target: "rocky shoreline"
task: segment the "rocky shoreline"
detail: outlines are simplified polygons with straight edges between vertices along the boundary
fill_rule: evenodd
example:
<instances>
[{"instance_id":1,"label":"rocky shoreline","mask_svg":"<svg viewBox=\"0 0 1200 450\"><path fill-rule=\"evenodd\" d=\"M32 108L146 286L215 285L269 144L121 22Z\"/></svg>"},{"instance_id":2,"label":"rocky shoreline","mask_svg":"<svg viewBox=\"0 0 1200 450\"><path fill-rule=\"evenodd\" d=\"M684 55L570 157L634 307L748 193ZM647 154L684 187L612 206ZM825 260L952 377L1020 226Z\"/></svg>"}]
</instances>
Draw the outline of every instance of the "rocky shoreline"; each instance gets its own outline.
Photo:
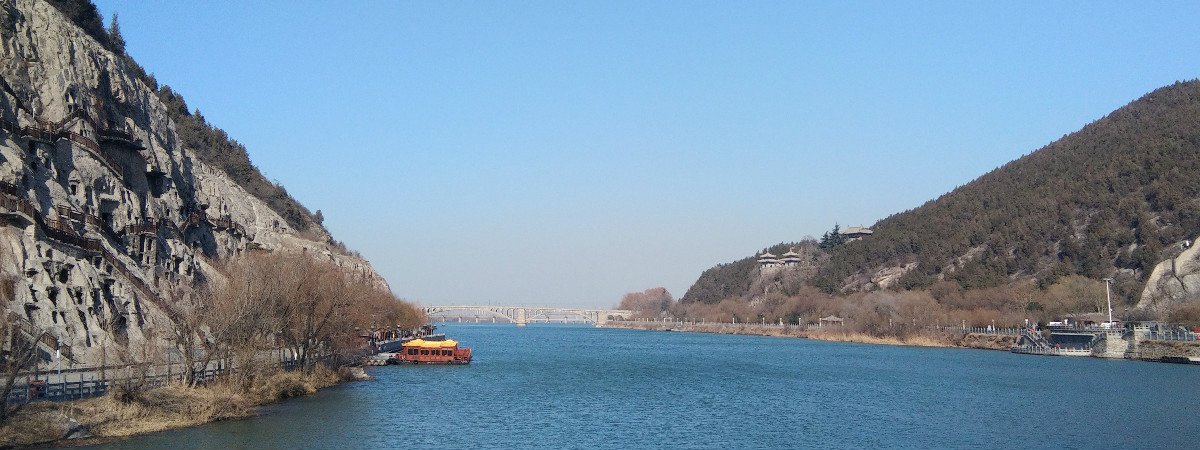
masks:
<instances>
[{"instance_id":1,"label":"rocky shoreline","mask_svg":"<svg viewBox=\"0 0 1200 450\"><path fill-rule=\"evenodd\" d=\"M1009 351L1018 344L1019 336L982 333L960 333L928 331L904 336L875 336L834 327L825 328L752 324L740 324L718 323L696 324L672 322L609 322L598 326L608 328L659 331L669 331L798 338L837 342L849 342L870 344L933 347L945 347ZM1142 342L1136 356L1126 358L1140 361L1191 364L1197 364L1200 359L1200 342L1190 341L1147 340Z\"/></svg>"},{"instance_id":2,"label":"rocky shoreline","mask_svg":"<svg viewBox=\"0 0 1200 450\"><path fill-rule=\"evenodd\" d=\"M734 324L724 323L708 323L694 324L690 323L644 322L609 322L598 326L610 328L656 331L671 331L798 338L837 342L850 342L871 344L931 347L951 347L1008 351L1016 342L1016 336L969 333L964 334L931 332L901 336L876 336L835 327L815 328L790 325Z\"/></svg>"}]
</instances>

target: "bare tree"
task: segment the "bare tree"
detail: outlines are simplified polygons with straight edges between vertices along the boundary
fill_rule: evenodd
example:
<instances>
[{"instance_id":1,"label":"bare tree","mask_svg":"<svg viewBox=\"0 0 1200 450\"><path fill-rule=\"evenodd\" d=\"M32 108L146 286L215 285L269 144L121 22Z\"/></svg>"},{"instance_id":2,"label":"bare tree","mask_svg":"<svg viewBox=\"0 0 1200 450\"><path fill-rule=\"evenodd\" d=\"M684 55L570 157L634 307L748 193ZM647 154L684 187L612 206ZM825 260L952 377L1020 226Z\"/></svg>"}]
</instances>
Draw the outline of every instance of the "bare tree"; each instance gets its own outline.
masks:
<instances>
[{"instance_id":1,"label":"bare tree","mask_svg":"<svg viewBox=\"0 0 1200 450\"><path fill-rule=\"evenodd\" d=\"M415 307L399 300L389 292L376 287L372 281L355 272L345 270L330 261L316 259L305 253L273 252L246 256L233 261L226 266L227 280L213 285L210 296L194 312L207 331L209 343L192 345L208 346L209 354L219 354L231 359L246 383L253 374L252 367L260 363L262 355L282 345L293 353L304 371L310 372L320 358L329 357L348 362L366 348L359 334L372 328L398 326L417 327L424 318Z\"/></svg>"},{"instance_id":2,"label":"bare tree","mask_svg":"<svg viewBox=\"0 0 1200 450\"><path fill-rule=\"evenodd\" d=\"M281 307L288 309L281 287L293 279L285 261L265 256L253 256L233 261L225 266L226 281L210 290L200 311L200 319L205 325L207 331L206 346L208 358L201 362L201 369L208 366L211 358L216 357L227 361L229 366L236 368L240 383L248 386L256 375L259 355L265 350L278 347L278 337L276 331L280 326L275 311Z\"/></svg>"},{"instance_id":3,"label":"bare tree","mask_svg":"<svg viewBox=\"0 0 1200 450\"><path fill-rule=\"evenodd\" d=\"M10 404L8 400L10 395L17 385L17 380L22 373L34 368L39 359L37 348L38 342L44 333L22 322L21 318L15 314L9 313L0 322L0 337L3 341L0 345L0 374L3 378L0 387L0 424L19 410L25 403Z\"/></svg>"},{"instance_id":4,"label":"bare tree","mask_svg":"<svg viewBox=\"0 0 1200 450\"><path fill-rule=\"evenodd\" d=\"M617 309L631 310L635 311L636 317L655 318L659 317L662 313L669 311L674 301L673 296L664 288L659 287L648 289L642 292L631 292L624 295Z\"/></svg>"},{"instance_id":5,"label":"bare tree","mask_svg":"<svg viewBox=\"0 0 1200 450\"><path fill-rule=\"evenodd\" d=\"M201 377L215 359L224 354L232 339L226 337L232 321L226 319L233 314L226 314L226 310L221 310L210 290L206 289L191 291L178 287L167 291L168 301L164 312L171 321L170 338L180 355L184 369L184 382L190 386L195 386L201 381Z\"/></svg>"},{"instance_id":6,"label":"bare tree","mask_svg":"<svg viewBox=\"0 0 1200 450\"><path fill-rule=\"evenodd\" d=\"M8 399L13 390L21 373L34 368L39 361L38 344L45 333L15 313L9 312L0 319L0 368L2 380L0 387L0 422L4 421L22 407L25 403L9 404ZM16 280L10 276L4 276L0 281L0 305L6 306L15 299Z\"/></svg>"}]
</instances>

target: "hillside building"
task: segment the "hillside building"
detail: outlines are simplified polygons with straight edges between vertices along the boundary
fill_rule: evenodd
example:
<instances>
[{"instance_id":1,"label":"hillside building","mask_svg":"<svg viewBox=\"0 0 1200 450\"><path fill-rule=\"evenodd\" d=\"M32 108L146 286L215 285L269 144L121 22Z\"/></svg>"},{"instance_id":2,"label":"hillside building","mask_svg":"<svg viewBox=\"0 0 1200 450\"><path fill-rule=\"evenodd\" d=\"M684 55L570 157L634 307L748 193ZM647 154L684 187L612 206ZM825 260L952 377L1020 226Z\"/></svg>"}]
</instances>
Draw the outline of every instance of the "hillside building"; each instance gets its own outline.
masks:
<instances>
[{"instance_id":1,"label":"hillside building","mask_svg":"<svg viewBox=\"0 0 1200 450\"><path fill-rule=\"evenodd\" d=\"M766 268L775 268L800 266L804 262L804 258L801 254L796 252L796 248L792 247L785 253L781 256L777 256L769 252L764 250L764 252L758 256L758 261L761 267Z\"/></svg>"},{"instance_id":2,"label":"hillside building","mask_svg":"<svg viewBox=\"0 0 1200 450\"><path fill-rule=\"evenodd\" d=\"M873 234L873 230L860 226L851 226L838 233L843 236L847 242L855 241L869 236Z\"/></svg>"},{"instance_id":3,"label":"hillside building","mask_svg":"<svg viewBox=\"0 0 1200 450\"><path fill-rule=\"evenodd\" d=\"M784 266L795 266L799 265L803 260L800 254L795 251L795 247L791 247L789 251L783 254L780 261Z\"/></svg>"},{"instance_id":4,"label":"hillside building","mask_svg":"<svg viewBox=\"0 0 1200 450\"><path fill-rule=\"evenodd\" d=\"M768 267L774 267L779 265L780 261L777 256L773 254L768 251L764 251L763 253L758 256L758 261L761 266Z\"/></svg>"}]
</instances>

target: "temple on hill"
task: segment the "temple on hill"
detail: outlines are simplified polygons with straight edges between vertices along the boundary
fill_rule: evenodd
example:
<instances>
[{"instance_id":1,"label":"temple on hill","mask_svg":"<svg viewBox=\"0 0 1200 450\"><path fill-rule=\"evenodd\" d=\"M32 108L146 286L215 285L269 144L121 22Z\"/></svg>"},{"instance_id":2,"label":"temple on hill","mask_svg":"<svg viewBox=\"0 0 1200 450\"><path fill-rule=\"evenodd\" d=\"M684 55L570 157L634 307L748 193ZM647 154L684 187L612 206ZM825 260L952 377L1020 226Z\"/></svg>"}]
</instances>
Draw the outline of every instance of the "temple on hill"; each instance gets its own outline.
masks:
<instances>
[{"instance_id":1,"label":"temple on hill","mask_svg":"<svg viewBox=\"0 0 1200 450\"><path fill-rule=\"evenodd\" d=\"M766 250L758 256L758 261L761 267L791 267L798 266L803 262L803 258L801 254L797 253L795 247L791 247L788 251L781 256L777 256Z\"/></svg>"},{"instance_id":2,"label":"temple on hill","mask_svg":"<svg viewBox=\"0 0 1200 450\"><path fill-rule=\"evenodd\" d=\"M873 234L873 230L860 226L852 226L847 228L839 233L845 238L847 242L858 240Z\"/></svg>"},{"instance_id":3,"label":"temple on hill","mask_svg":"<svg viewBox=\"0 0 1200 450\"><path fill-rule=\"evenodd\" d=\"M768 251L764 251L763 253L758 256L758 261L761 266L772 267L778 265L780 261L777 256L773 254Z\"/></svg>"}]
</instances>

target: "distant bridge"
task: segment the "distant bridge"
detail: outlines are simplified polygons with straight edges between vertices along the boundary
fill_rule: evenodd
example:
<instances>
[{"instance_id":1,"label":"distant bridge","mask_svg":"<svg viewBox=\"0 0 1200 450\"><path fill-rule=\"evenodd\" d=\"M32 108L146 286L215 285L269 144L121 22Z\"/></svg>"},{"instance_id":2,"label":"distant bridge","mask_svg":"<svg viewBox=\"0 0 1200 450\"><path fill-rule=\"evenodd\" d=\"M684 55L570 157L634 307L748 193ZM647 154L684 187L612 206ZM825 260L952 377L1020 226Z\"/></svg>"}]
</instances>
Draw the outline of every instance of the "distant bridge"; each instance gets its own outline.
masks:
<instances>
[{"instance_id":1,"label":"distant bridge","mask_svg":"<svg viewBox=\"0 0 1200 450\"><path fill-rule=\"evenodd\" d=\"M460 311L485 313L494 318L501 318L520 326L533 322L551 322L550 316L565 316L577 319L571 321L602 324L610 320L624 320L632 317L634 311L628 310L606 309L583 309L548 307L497 306L487 305L466 305L464 306L424 306L420 308L432 318L438 316L446 317L446 313Z\"/></svg>"}]
</instances>

